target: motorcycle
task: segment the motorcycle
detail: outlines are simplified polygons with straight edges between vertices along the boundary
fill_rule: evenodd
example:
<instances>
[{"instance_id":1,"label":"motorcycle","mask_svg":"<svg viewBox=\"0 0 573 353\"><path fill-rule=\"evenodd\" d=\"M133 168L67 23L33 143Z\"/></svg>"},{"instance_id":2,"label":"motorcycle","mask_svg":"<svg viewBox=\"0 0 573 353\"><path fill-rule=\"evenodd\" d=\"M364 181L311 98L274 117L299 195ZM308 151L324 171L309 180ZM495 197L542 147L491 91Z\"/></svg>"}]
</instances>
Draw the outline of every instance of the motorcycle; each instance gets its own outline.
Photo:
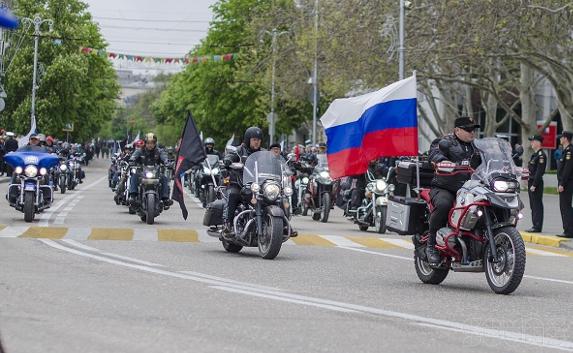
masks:
<instances>
[{"instance_id":1,"label":"motorcycle","mask_svg":"<svg viewBox=\"0 0 573 353\"><path fill-rule=\"evenodd\" d=\"M319 220L324 223L328 222L329 215L332 205L333 180L330 176L326 154L317 154L318 164L314 169L309 181L308 192L305 196L305 203L307 208L311 210L313 220L317 221Z\"/></svg>"},{"instance_id":2,"label":"motorcycle","mask_svg":"<svg viewBox=\"0 0 573 353\"><path fill-rule=\"evenodd\" d=\"M164 208L164 205L160 197L161 189L160 177L164 172L164 167L155 165L148 166L143 166L137 169L141 176L138 191L138 207L136 211L140 217L142 221L150 225L154 224L155 218L160 215Z\"/></svg>"},{"instance_id":3,"label":"motorcycle","mask_svg":"<svg viewBox=\"0 0 573 353\"><path fill-rule=\"evenodd\" d=\"M271 151L262 151L251 154L244 163L233 163L230 168L237 169L243 168L243 183L244 187L241 193L245 202L239 206L233 220L234 235L230 238L222 236L224 200L217 200L208 205L203 223L210 228L206 231L209 235L220 239L225 250L232 253L237 253L244 247L258 247L261 257L265 259L274 259L280 251L282 244L290 238L292 230L287 216L289 207L288 198L292 196L293 190L288 184L290 180L287 174L288 167L283 159L276 156Z\"/></svg>"},{"instance_id":4,"label":"motorcycle","mask_svg":"<svg viewBox=\"0 0 573 353\"><path fill-rule=\"evenodd\" d=\"M297 178L295 182L295 191L297 194L297 204L293 206L296 208L297 212L301 212L303 216L308 216L308 209L307 204L304 199L307 191L310 178L309 178L312 173L313 169L309 162L305 160L301 160L298 164L297 162L295 169L297 170Z\"/></svg>"},{"instance_id":5,"label":"motorcycle","mask_svg":"<svg viewBox=\"0 0 573 353\"><path fill-rule=\"evenodd\" d=\"M72 173L67 161L67 158L63 157L59 157L59 164L57 176L57 180L60 190L61 194L65 194L67 190L69 182L69 181L72 177L71 173Z\"/></svg>"},{"instance_id":6,"label":"motorcycle","mask_svg":"<svg viewBox=\"0 0 573 353\"><path fill-rule=\"evenodd\" d=\"M220 182L220 178L221 174L219 164L220 164L218 155L207 155L207 157L202 164L202 170L199 170L197 178L198 178L199 187L198 192L199 193L198 197L202 203L203 207L206 207L207 204L213 202L216 198L216 187Z\"/></svg>"},{"instance_id":7,"label":"motorcycle","mask_svg":"<svg viewBox=\"0 0 573 353\"><path fill-rule=\"evenodd\" d=\"M81 162L74 156L68 160L68 166L70 170L70 176L68 179L68 189L70 190L74 190L78 184L82 182L83 177L83 173L84 173L81 167Z\"/></svg>"},{"instance_id":8,"label":"motorcycle","mask_svg":"<svg viewBox=\"0 0 573 353\"><path fill-rule=\"evenodd\" d=\"M53 191L46 181L50 169L58 165L59 161L58 157L47 153L29 152L11 152L5 156L5 160L14 170L14 182L9 185L8 194L7 196L10 206L24 213L24 218L25 222L31 222L35 219L35 214L43 211L51 206L53 199Z\"/></svg>"},{"instance_id":9,"label":"motorcycle","mask_svg":"<svg viewBox=\"0 0 573 353\"><path fill-rule=\"evenodd\" d=\"M386 232L386 226L388 199L392 195L395 188L393 184L387 183L388 177L379 179L376 179L373 173L368 170L367 173L368 183L366 187L365 196L360 207L357 208L351 219L358 225L361 231L367 231L369 227L374 227L377 233L382 234Z\"/></svg>"},{"instance_id":10,"label":"motorcycle","mask_svg":"<svg viewBox=\"0 0 573 353\"><path fill-rule=\"evenodd\" d=\"M474 172L468 161L455 165L441 163L436 166L436 173L440 175L454 175L469 172L472 176L457 193L455 204L449 214L447 226L440 229L436 235L437 248L442 258L438 266L431 266L427 261L426 252L429 214L433 208L429 188L420 188L419 193L423 201L399 197L389 202L388 228L402 234L413 234L412 239L415 247L414 258L416 272L422 283L439 284L444 280L450 270L456 272L484 272L489 286L496 294L509 294L516 290L522 279L525 269L526 255L524 242L516 228L518 222L522 217L523 204L519 196L519 185L520 170L515 165L511 157L511 146L505 141L494 138L486 138L475 141L475 146L479 151L482 163Z\"/></svg>"}]
</instances>

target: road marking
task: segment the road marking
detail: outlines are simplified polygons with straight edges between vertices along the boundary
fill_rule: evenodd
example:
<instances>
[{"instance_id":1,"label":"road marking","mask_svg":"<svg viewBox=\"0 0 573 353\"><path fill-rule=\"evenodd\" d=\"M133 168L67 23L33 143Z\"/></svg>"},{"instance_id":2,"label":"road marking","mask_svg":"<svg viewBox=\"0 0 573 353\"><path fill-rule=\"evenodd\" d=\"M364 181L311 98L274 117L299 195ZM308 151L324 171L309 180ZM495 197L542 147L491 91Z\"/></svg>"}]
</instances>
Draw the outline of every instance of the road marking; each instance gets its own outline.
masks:
<instances>
[{"instance_id":1,"label":"road marking","mask_svg":"<svg viewBox=\"0 0 573 353\"><path fill-rule=\"evenodd\" d=\"M567 257L564 255L556 253L528 247L526 247L526 252L533 254L545 256L560 257Z\"/></svg>"},{"instance_id":2,"label":"road marking","mask_svg":"<svg viewBox=\"0 0 573 353\"><path fill-rule=\"evenodd\" d=\"M100 250L86 245L78 242L74 240L70 239L63 239L62 241L71 245L75 247L80 248L85 250L99 252Z\"/></svg>"},{"instance_id":3,"label":"road marking","mask_svg":"<svg viewBox=\"0 0 573 353\"><path fill-rule=\"evenodd\" d=\"M89 236L91 233L91 228L70 228L67 235L66 235L65 239L78 240L87 240Z\"/></svg>"},{"instance_id":4,"label":"road marking","mask_svg":"<svg viewBox=\"0 0 573 353\"><path fill-rule=\"evenodd\" d=\"M211 236L207 234L207 230L205 229L201 229L197 231L198 235L198 241L202 243L218 243L220 242L218 238L214 237Z\"/></svg>"},{"instance_id":5,"label":"road marking","mask_svg":"<svg viewBox=\"0 0 573 353\"><path fill-rule=\"evenodd\" d=\"M22 234L28 230L29 226L9 226L0 231L0 237L18 237Z\"/></svg>"},{"instance_id":6,"label":"road marking","mask_svg":"<svg viewBox=\"0 0 573 353\"><path fill-rule=\"evenodd\" d=\"M476 335L501 340L514 342L538 347L563 350L573 352L573 342L526 334L522 332L515 332L470 325L453 321L432 318L411 314L325 299L288 293L278 290L270 290L258 289L254 287L234 284L211 278L166 270L144 265L140 265L85 252L64 246L52 240L39 239L45 244L53 248L77 255L97 260L111 264L130 268L150 273L194 281L208 285L212 288L236 293L290 303L318 307L322 309L340 312L375 315L388 318L399 319L418 325L425 325L433 328L454 331L470 335Z\"/></svg>"},{"instance_id":7,"label":"road marking","mask_svg":"<svg viewBox=\"0 0 573 353\"><path fill-rule=\"evenodd\" d=\"M380 256L404 260L413 261L413 257L407 257L396 255L383 253L365 250L356 248L348 247L339 247L337 248L348 250L364 253Z\"/></svg>"},{"instance_id":8,"label":"road marking","mask_svg":"<svg viewBox=\"0 0 573 353\"><path fill-rule=\"evenodd\" d=\"M135 228L134 231L133 240L136 241L157 241L157 230L152 228Z\"/></svg>"},{"instance_id":9,"label":"road marking","mask_svg":"<svg viewBox=\"0 0 573 353\"><path fill-rule=\"evenodd\" d=\"M198 235L196 231L191 229L158 229L158 241L184 242L198 242Z\"/></svg>"},{"instance_id":10,"label":"road marking","mask_svg":"<svg viewBox=\"0 0 573 353\"><path fill-rule=\"evenodd\" d=\"M339 236L335 235L321 235L321 237L333 243L337 246L356 247L361 248L366 247L359 242L357 242L353 241L350 237Z\"/></svg>"},{"instance_id":11,"label":"road marking","mask_svg":"<svg viewBox=\"0 0 573 353\"><path fill-rule=\"evenodd\" d=\"M291 239L292 241L298 245L304 245L319 246L330 247L335 246L335 244L322 237L318 235L310 235L300 234L296 237Z\"/></svg>"},{"instance_id":12,"label":"road marking","mask_svg":"<svg viewBox=\"0 0 573 353\"><path fill-rule=\"evenodd\" d=\"M66 234L68 230L67 228L55 227L37 227L33 226L28 228L20 237L27 238L40 238L59 239L63 238Z\"/></svg>"},{"instance_id":13,"label":"road marking","mask_svg":"<svg viewBox=\"0 0 573 353\"><path fill-rule=\"evenodd\" d=\"M413 242L402 239L386 238L382 239L379 239L387 242L388 242L399 247L411 250L415 249L414 248Z\"/></svg>"},{"instance_id":14,"label":"road marking","mask_svg":"<svg viewBox=\"0 0 573 353\"><path fill-rule=\"evenodd\" d=\"M399 247L382 239L376 237L354 236L348 236L348 238L352 240L352 241L360 244L368 248L390 249L394 249Z\"/></svg>"},{"instance_id":15,"label":"road marking","mask_svg":"<svg viewBox=\"0 0 573 353\"><path fill-rule=\"evenodd\" d=\"M125 228L93 228L90 235L89 234L88 240L123 240L125 241L133 239L133 233L134 233L133 229Z\"/></svg>"},{"instance_id":16,"label":"road marking","mask_svg":"<svg viewBox=\"0 0 573 353\"><path fill-rule=\"evenodd\" d=\"M542 277L526 275L524 275L524 277L532 279L534 279L551 282L566 284L570 284L573 285L573 281L570 281L557 279Z\"/></svg>"},{"instance_id":17,"label":"road marking","mask_svg":"<svg viewBox=\"0 0 573 353\"><path fill-rule=\"evenodd\" d=\"M279 288L273 287L264 286L260 285L237 281L236 280L228 279L211 275L196 272L192 271L179 271L179 273L182 273L200 277L204 278L211 279L227 283L239 285L246 287L258 289L271 290L280 290Z\"/></svg>"}]
</instances>

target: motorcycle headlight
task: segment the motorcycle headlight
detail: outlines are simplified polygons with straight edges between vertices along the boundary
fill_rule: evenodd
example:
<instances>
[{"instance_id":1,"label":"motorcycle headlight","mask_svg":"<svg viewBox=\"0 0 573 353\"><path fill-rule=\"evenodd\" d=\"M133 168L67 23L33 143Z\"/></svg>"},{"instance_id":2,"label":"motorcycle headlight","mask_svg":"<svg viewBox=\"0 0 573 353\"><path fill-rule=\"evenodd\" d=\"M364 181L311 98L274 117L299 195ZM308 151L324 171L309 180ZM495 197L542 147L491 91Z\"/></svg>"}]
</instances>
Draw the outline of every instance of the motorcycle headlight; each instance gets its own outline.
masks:
<instances>
[{"instance_id":1,"label":"motorcycle headlight","mask_svg":"<svg viewBox=\"0 0 573 353\"><path fill-rule=\"evenodd\" d=\"M60 170L62 171L66 171L67 170L67 166L65 164L61 164L60 166Z\"/></svg>"},{"instance_id":2,"label":"motorcycle headlight","mask_svg":"<svg viewBox=\"0 0 573 353\"><path fill-rule=\"evenodd\" d=\"M321 173L319 174L321 178L328 179L330 178L330 175L328 171L321 171L323 172L319 172Z\"/></svg>"},{"instance_id":3,"label":"motorcycle headlight","mask_svg":"<svg viewBox=\"0 0 573 353\"><path fill-rule=\"evenodd\" d=\"M376 192L381 193L386 189L388 185L387 184L384 180L377 180L375 184L376 190Z\"/></svg>"},{"instance_id":4,"label":"motorcycle headlight","mask_svg":"<svg viewBox=\"0 0 573 353\"><path fill-rule=\"evenodd\" d=\"M280 193L280 186L274 183L268 183L264 185L263 192L264 196L269 200L273 201L277 199Z\"/></svg>"},{"instance_id":5,"label":"motorcycle headlight","mask_svg":"<svg viewBox=\"0 0 573 353\"><path fill-rule=\"evenodd\" d=\"M211 170L209 168L205 167L203 169L203 173L207 175L211 175Z\"/></svg>"},{"instance_id":6,"label":"motorcycle headlight","mask_svg":"<svg viewBox=\"0 0 573 353\"><path fill-rule=\"evenodd\" d=\"M220 170L219 172L219 168L213 168L211 172L212 172L213 175L219 174Z\"/></svg>"},{"instance_id":7,"label":"motorcycle headlight","mask_svg":"<svg viewBox=\"0 0 573 353\"><path fill-rule=\"evenodd\" d=\"M24 174L28 177L32 178L37 176L38 172L38 168L37 167L32 165L28 165L24 170Z\"/></svg>"},{"instance_id":8,"label":"motorcycle headlight","mask_svg":"<svg viewBox=\"0 0 573 353\"><path fill-rule=\"evenodd\" d=\"M17 174L21 174L23 172L23 168L19 166L15 168L14 172Z\"/></svg>"},{"instance_id":9,"label":"motorcycle headlight","mask_svg":"<svg viewBox=\"0 0 573 353\"><path fill-rule=\"evenodd\" d=\"M509 188L509 183L506 181L496 180L493 185L494 191L499 192L506 192Z\"/></svg>"},{"instance_id":10,"label":"motorcycle headlight","mask_svg":"<svg viewBox=\"0 0 573 353\"><path fill-rule=\"evenodd\" d=\"M302 180L303 184L308 184L309 182L309 178L307 177L303 177Z\"/></svg>"},{"instance_id":11,"label":"motorcycle headlight","mask_svg":"<svg viewBox=\"0 0 573 353\"><path fill-rule=\"evenodd\" d=\"M292 188L287 186L287 187L284 188L284 192L287 197L292 196L293 194L293 190Z\"/></svg>"},{"instance_id":12,"label":"motorcycle headlight","mask_svg":"<svg viewBox=\"0 0 573 353\"><path fill-rule=\"evenodd\" d=\"M250 188L253 193L258 193L260 190L260 185L256 183L252 183Z\"/></svg>"},{"instance_id":13,"label":"motorcycle headlight","mask_svg":"<svg viewBox=\"0 0 573 353\"><path fill-rule=\"evenodd\" d=\"M40 171L40 175L44 176L45 175L47 174L47 169L45 168L41 168Z\"/></svg>"},{"instance_id":14,"label":"motorcycle headlight","mask_svg":"<svg viewBox=\"0 0 573 353\"><path fill-rule=\"evenodd\" d=\"M146 171L145 173L145 177L149 179L151 179L155 177L155 173L151 171Z\"/></svg>"}]
</instances>

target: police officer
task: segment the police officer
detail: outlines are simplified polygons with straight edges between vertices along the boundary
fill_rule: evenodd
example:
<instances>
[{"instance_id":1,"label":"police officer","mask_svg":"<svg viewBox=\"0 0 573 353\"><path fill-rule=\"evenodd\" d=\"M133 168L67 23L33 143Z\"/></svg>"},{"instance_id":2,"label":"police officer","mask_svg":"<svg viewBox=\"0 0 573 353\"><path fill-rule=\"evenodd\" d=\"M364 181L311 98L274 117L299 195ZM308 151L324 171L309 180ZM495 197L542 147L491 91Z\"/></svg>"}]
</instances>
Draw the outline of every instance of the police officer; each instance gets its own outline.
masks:
<instances>
[{"instance_id":1,"label":"police officer","mask_svg":"<svg viewBox=\"0 0 573 353\"><path fill-rule=\"evenodd\" d=\"M473 143L475 136L475 129L481 126L475 123L473 119L469 117L460 117L455 120L455 125L453 133L433 141L429 153L429 159L435 165L442 163L460 163L468 160L474 169L482 163L478 152ZM445 176L436 174L432 181L432 187L430 195L434 208L432 211L429 222L429 236L426 251L428 262L433 265L439 264L441 260L440 254L435 247L436 243L436 234L439 229L447 225L448 215L454 203L457 192L470 177L472 175L466 174L457 174Z\"/></svg>"},{"instance_id":2,"label":"police officer","mask_svg":"<svg viewBox=\"0 0 573 353\"><path fill-rule=\"evenodd\" d=\"M540 233L542 229L544 214L543 200L542 202L544 187L543 176L545 172L547 159L545 154L542 149L543 137L539 135L535 135L528 138L534 151L529 162L528 167L530 177L528 180L528 191L532 217L533 226L526 232L536 233Z\"/></svg>"},{"instance_id":3,"label":"police officer","mask_svg":"<svg viewBox=\"0 0 573 353\"><path fill-rule=\"evenodd\" d=\"M568 131L563 131L559 141L563 147L563 152L557 175L558 179L558 185L560 208L564 231L564 233L558 236L566 238L573 238L573 208L572 204L573 200L573 147L571 143L573 137L573 133Z\"/></svg>"}]
</instances>

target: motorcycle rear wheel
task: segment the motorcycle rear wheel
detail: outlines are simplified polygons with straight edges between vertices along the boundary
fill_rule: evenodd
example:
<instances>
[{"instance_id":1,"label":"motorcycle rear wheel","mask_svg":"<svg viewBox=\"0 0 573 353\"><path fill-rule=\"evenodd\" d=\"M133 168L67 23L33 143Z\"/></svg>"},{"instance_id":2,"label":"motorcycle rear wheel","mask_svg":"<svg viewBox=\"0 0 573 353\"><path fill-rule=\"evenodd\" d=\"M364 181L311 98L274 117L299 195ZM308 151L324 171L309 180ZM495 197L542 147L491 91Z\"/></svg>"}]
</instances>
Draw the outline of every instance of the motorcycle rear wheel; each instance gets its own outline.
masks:
<instances>
[{"instance_id":1,"label":"motorcycle rear wheel","mask_svg":"<svg viewBox=\"0 0 573 353\"><path fill-rule=\"evenodd\" d=\"M488 284L493 291L498 294L509 294L515 291L520 284L524 274L526 261L526 254L524 242L518 231L513 227L506 227L494 230L494 238L498 255L500 262L496 263L490 260L491 251L488 243L484 257L484 268Z\"/></svg>"},{"instance_id":2,"label":"motorcycle rear wheel","mask_svg":"<svg viewBox=\"0 0 573 353\"><path fill-rule=\"evenodd\" d=\"M283 219L280 217L275 217L268 213L263 221L263 234L258 239L258 246L260 255L264 259L274 259L280 251L282 245L283 235Z\"/></svg>"},{"instance_id":3,"label":"motorcycle rear wheel","mask_svg":"<svg viewBox=\"0 0 573 353\"><path fill-rule=\"evenodd\" d=\"M444 281L448 274L449 269L440 269L432 268L427 261L421 259L415 252L414 259L416 272L420 280L424 283L437 285Z\"/></svg>"}]
</instances>

